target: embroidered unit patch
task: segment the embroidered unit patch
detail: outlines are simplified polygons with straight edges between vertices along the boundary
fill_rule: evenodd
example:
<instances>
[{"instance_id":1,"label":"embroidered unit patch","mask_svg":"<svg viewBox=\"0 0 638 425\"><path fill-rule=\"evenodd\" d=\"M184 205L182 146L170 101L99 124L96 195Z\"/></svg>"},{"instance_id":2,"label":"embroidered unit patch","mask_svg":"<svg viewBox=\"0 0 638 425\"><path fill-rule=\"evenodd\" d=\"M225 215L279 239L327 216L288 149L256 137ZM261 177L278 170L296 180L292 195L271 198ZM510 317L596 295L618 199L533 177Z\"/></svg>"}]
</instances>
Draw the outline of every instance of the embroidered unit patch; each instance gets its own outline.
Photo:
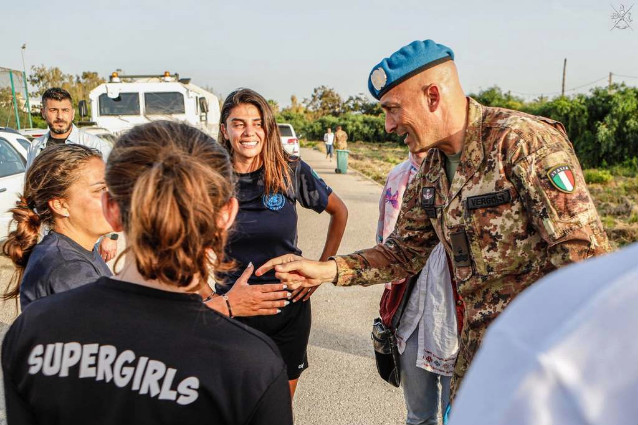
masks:
<instances>
[{"instance_id":1,"label":"embroidered unit patch","mask_svg":"<svg viewBox=\"0 0 638 425\"><path fill-rule=\"evenodd\" d=\"M265 207L273 211L277 211L281 209L285 204L285 198L282 194L276 193L275 194L263 195L262 197L262 201Z\"/></svg>"},{"instance_id":2,"label":"embroidered unit patch","mask_svg":"<svg viewBox=\"0 0 638 425\"><path fill-rule=\"evenodd\" d=\"M572 193L574 189L575 185L575 181L573 173L569 165L565 164L561 164L550 169L547 173L548 178L554 187L563 192L568 193Z\"/></svg>"},{"instance_id":3,"label":"embroidered unit patch","mask_svg":"<svg viewBox=\"0 0 638 425\"><path fill-rule=\"evenodd\" d=\"M426 211L426 213L429 218L437 218L437 212L435 206L435 187L423 187L421 194L421 204L422 208Z\"/></svg>"}]
</instances>

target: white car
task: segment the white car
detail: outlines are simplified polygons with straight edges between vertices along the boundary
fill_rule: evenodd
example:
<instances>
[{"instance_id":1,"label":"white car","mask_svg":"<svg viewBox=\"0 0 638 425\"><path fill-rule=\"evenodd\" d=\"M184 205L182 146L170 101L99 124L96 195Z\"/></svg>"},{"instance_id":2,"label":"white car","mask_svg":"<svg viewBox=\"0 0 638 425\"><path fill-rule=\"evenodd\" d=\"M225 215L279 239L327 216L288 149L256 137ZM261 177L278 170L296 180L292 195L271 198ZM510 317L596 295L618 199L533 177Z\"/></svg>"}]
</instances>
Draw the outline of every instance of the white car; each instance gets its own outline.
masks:
<instances>
[{"instance_id":1,"label":"white car","mask_svg":"<svg viewBox=\"0 0 638 425\"><path fill-rule=\"evenodd\" d=\"M13 147L17 149L20 154L26 159L28 150L31 145L31 140L30 142L29 137L11 128L5 127L0 127L0 136L8 141Z\"/></svg>"},{"instance_id":2,"label":"white car","mask_svg":"<svg viewBox=\"0 0 638 425\"><path fill-rule=\"evenodd\" d=\"M23 192L27 153L30 142L26 140L24 136L12 129L0 127L0 239L5 239L9 231L9 224L12 218L12 214L8 211L15 206L19 195Z\"/></svg>"},{"instance_id":3,"label":"white car","mask_svg":"<svg viewBox=\"0 0 638 425\"><path fill-rule=\"evenodd\" d=\"M100 127L80 127L80 130L98 137L105 141L109 142L113 146L116 140L117 140L117 136L112 133L108 130L104 128Z\"/></svg>"},{"instance_id":4,"label":"white car","mask_svg":"<svg viewBox=\"0 0 638 425\"><path fill-rule=\"evenodd\" d=\"M289 124L283 123L279 123L278 128L280 133L281 141L284 149L291 155L299 156L300 152L299 145L299 140L296 135L294 128Z\"/></svg>"},{"instance_id":5,"label":"white car","mask_svg":"<svg viewBox=\"0 0 638 425\"><path fill-rule=\"evenodd\" d=\"M48 130L48 128L26 128L24 129L18 130L20 134L29 140L33 140L45 134Z\"/></svg>"}]
</instances>

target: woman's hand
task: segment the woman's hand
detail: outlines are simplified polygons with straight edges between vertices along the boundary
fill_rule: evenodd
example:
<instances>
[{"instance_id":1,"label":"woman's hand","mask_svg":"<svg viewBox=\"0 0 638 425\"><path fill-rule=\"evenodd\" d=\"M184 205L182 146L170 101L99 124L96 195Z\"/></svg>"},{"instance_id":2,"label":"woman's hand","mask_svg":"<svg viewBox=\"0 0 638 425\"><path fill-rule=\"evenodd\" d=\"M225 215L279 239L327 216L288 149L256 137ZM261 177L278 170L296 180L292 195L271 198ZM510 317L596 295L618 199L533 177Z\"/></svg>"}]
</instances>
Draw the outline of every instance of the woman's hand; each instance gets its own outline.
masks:
<instances>
[{"instance_id":1,"label":"woman's hand","mask_svg":"<svg viewBox=\"0 0 638 425\"><path fill-rule=\"evenodd\" d=\"M284 306L288 305L290 301L291 293L286 290L287 286L282 284L248 285L249 278L252 274L254 267L251 262L230 290L226 294L234 317L244 317L260 315L273 315L279 313ZM205 304L223 314L228 315L228 310L225 300L221 297L215 297L209 302Z\"/></svg>"},{"instance_id":2,"label":"woman's hand","mask_svg":"<svg viewBox=\"0 0 638 425\"><path fill-rule=\"evenodd\" d=\"M117 253L117 240L114 240L108 237L104 236L101 240L98 249L99 253L105 262L109 261L115 257Z\"/></svg>"}]
</instances>

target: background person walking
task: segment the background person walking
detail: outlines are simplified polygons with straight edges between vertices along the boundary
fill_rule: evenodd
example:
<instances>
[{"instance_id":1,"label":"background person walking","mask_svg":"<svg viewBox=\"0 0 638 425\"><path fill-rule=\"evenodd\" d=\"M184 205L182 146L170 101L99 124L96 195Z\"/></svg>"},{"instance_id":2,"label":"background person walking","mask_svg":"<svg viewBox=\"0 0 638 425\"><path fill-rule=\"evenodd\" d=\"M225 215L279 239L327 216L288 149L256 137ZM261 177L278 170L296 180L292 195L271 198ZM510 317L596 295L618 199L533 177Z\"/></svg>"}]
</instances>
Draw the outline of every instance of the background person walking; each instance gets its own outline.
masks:
<instances>
[{"instance_id":1,"label":"background person walking","mask_svg":"<svg viewBox=\"0 0 638 425\"><path fill-rule=\"evenodd\" d=\"M332 132L331 128L327 128L326 132L324 135L323 139L325 144L326 150L326 158L330 157L330 161L332 161L333 156L334 142L335 134L333 133Z\"/></svg>"}]
</instances>

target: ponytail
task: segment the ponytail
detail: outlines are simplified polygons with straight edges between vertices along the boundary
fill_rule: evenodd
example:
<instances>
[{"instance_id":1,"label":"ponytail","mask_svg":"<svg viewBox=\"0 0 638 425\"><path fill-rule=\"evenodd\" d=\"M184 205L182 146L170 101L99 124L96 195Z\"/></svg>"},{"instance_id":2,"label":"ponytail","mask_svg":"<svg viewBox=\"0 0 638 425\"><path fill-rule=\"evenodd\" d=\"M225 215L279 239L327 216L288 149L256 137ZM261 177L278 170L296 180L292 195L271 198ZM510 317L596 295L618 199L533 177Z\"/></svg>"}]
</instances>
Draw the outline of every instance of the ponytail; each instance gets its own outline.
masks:
<instances>
[{"instance_id":1,"label":"ponytail","mask_svg":"<svg viewBox=\"0 0 638 425\"><path fill-rule=\"evenodd\" d=\"M134 257L137 270L145 279L156 280L169 285L183 287L190 285L195 277L206 283L211 273L230 269L234 264L224 261L224 247L226 240L226 229L218 227L220 214L232 196L234 189L232 167L227 153L217 142L202 132L186 124L167 121L158 121L135 127L120 137L113 148L107 165L106 178L109 194L119 206L121 219L127 238L127 251Z\"/></svg>"},{"instance_id":2,"label":"ponytail","mask_svg":"<svg viewBox=\"0 0 638 425\"><path fill-rule=\"evenodd\" d=\"M10 210L12 213L12 219L16 226L15 230L9 233L8 237L2 247L2 252L11 259L15 266L16 270L9 284L9 288L2 296L4 300L19 296L19 283L21 282L23 274L31 253L38 240L42 223L39 215L29 205L29 203L24 196L20 196L15 207Z\"/></svg>"}]
</instances>

